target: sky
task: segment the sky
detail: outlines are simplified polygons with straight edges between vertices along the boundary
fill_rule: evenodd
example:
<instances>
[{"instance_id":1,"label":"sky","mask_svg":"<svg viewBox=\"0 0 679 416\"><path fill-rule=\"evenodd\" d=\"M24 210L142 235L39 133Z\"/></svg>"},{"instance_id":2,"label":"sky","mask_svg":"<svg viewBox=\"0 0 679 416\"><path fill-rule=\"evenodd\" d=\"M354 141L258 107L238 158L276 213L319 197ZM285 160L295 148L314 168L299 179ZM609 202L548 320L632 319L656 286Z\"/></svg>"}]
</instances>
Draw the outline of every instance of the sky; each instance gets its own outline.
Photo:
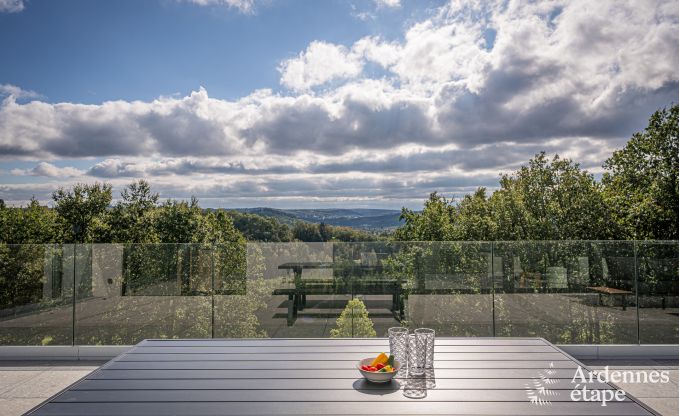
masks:
<instances>
[{"instance_id":1,"label":"sky","mask_svg":"<svg viewBox=\"0 0 679 416\"><path fill-rule=\"evenodd\" d=\"M114 199L127 183L146 178L163 199L198 197L204 207L348 208L419 208L431 191L457 198L481 186L495 189L501 172L512 172L540 151L571 158L592 173L600 176L603 162L636 132L646 127L650 114L679 100L679 1L555 0L529 2L461 0L83 0L0 0L0 199L17 206L33 198L48 203L54 189L76 183L108 182L114 186Z\"/></svg>"}]
</instances>

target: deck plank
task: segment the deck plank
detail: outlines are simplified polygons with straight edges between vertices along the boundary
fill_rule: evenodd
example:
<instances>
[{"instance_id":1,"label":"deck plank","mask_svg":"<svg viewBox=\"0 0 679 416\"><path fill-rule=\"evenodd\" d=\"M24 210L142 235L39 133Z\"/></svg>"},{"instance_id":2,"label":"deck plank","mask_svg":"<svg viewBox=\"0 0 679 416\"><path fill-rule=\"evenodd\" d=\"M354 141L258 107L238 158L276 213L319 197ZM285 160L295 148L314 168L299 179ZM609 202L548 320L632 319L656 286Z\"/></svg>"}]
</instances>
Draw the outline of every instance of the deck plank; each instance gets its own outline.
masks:
<instances>
[{"instance_id":1,"label":"deck plank","mask_svg":"<svg viewBox=\"0 0 679 416\"><path fill-rule=\"evenodd\" d=\"M573 388L572 378L579 363L541 338L438 338L436 348L434 370L429 371L427 380L409 378L404 374L386 386L367 383L353 366L360 359L388 350L387 339L349 339L145 340L32 411L30 415L42 416L183 415L369 415L447 414L488 415L648 415L652 414L629 397L623 402L596 403L572 401L570 395ZM531 404L527 394L550 369L549 404L541 405ZM413 399L404 395L404 391L418 388L424 397ZM611 390L611 385L595 382L589 388Z\"/></svg>"}]
</instances>

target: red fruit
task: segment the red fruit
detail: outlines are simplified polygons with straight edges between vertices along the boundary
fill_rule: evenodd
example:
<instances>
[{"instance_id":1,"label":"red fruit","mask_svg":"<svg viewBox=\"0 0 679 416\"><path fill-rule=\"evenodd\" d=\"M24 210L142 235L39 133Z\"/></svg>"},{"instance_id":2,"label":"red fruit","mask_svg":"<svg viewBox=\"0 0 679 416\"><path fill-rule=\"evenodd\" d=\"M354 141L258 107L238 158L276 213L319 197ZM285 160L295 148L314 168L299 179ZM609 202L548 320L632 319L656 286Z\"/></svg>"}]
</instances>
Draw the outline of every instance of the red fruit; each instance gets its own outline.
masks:
<instances>
[{"instance_id":1,"label":"red fruit","mask_svg":"<svg viewBox=\"0 0 679 416\"><path fill-rule=\"evenodd\" d=\"M374 372L378 371L376 367L370 366L368 367L368 371L373 372Z\"/></svg>"},{"instance_id":2,"label":"red fruit","mask_svg":"<svg viewBox=\"0 0 679 416\"><path fill-rule=\"evenodd\" d=\"M374 367L378 370L382 369L382 368L386 366L382 363L379 363Z\"/></svg>"}]
</instances>

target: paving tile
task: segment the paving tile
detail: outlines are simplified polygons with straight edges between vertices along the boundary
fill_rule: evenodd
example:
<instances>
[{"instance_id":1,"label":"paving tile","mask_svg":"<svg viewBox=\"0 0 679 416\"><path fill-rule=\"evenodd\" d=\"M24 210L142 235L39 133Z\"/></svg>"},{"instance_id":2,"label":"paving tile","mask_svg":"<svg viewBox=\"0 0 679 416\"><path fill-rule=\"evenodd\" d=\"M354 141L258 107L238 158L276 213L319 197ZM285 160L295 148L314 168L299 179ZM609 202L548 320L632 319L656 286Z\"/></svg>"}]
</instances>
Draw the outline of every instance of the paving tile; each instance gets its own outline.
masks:
<instances>
[{"instance_id":1,"label":"paving tile","mask_svg":"<svg viewBox=\"0 0 679 416\"><path fill-rule=\"evenodd\" d=\"M28 382L19 384L5 391L0 395L4 398L48 398L52 396L85 376L91 372L86 370L75 371L63 370L48 370L39 374Z\"/></svg>"},{"instance_id":2,"label":"paving tile","mask_svg":"<svg viewBox=\"0 0 679 416\"><path fill-rule=\"evenodd\" d=\"M41 403L44 399L26 398L21 399L0 399L0 409L2 409L2 416L20 416L29 410Z\"/></svg>"},{"instance_id":3,"label":"paving tile","mask_svg":"<svg viewBox=\"0 0 679 416\"><path fill-rule=\"evenodd\" d=\"M657 412L664 416L679 416L679 398L674 399L660 398L649 398L642 400L643 402Z\"/></svg>"},{"instance_id":4,"label":"paving tile","mask_svg":"<svg viewBox=\"0 0 679 416\"><path fill-rule=\"evenodd\" d=\"M24 383L39 375L43 370L35 371L24 371L6 370L2 370L0 373L0 397L2 397L4 392Z\"/></svg>"},{"instance_id":5,"label":"paving tile","mask_svg":"<svg viewBox=\"0 0 679 416\"><path fill-rule=\"evenodd\" d=\"M677 385L671 381L667 383L617 383L618 387L638 398L674 398L679 399L679 389Z\"/></svg>"}]
</instances>

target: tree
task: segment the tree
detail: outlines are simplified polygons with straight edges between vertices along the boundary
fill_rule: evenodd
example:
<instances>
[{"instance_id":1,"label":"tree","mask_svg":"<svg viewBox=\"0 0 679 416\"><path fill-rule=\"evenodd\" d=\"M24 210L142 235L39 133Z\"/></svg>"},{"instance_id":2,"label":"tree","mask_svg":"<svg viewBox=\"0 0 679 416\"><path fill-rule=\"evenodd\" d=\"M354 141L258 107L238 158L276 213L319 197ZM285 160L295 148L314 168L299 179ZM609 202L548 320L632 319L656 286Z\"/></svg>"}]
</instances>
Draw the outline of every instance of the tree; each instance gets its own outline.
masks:
<instances>
[{"instance_id":1,"label":"tree","mask_svg":"<svg viewBox=\"0 0 679 416\"><path fill-rule=\"evenodd\" d=\"M274 218L261 216L256 214L251 214L234 211L227 212L233 220L234 227L242 233L248 241L279 242L287 242L292 241L293 237L292 232L288 226L279 222Z\"/></svg>"},{"instance_id":2,"label":"tree","mask_svg":"<svg viewBox=\"0 0 679 416\"><path fill-rule=\"evenodd\" d=\"M108 241L119 243L147 243L158 242L158 238L154 228L154 214L159 197L157 193L152 192L149 183L143 180L139 180L126 186L121 193L122 200L117 203L113 209L109 212L108 219L110 234Z\"/></svg>"},{"instance_id":3,"label":"tree","mask_svg":"<svg viewBox=\"0 0 679 416\"><path fill-rule=\"evenodd\" d=\"M406 223L396 230L393 236L395 240L406 241L443 241L453 239L453 224L455 220L456 212L452 201L441 196L435 191L424 204L424 209L418 213L404 207L401 214L400 219Z\"/></svg>"},{"instance_id":4,"label":"tree","mask_svg":"<svg viewBox=\"0 0 679 416\"><path fill-rule=\"evenodd\" d=\"M64 242L68 243L75 242L97 242L99 236L106 233L105 228L104 214L112 199L112 188L110 184L93 183L95 184L75 184L71 190L66 190L62 187L53 193L52 197L55 203L54 209L64 221L66 228L64 232Z\"/></svg>"},{"instance_id":5,"label":"tree","mask_svg":"<svg viewBox=\"0 0 679 416\"><path fill-rule=\"evenodd\" d=\"M0 206L0 243L15 244L39 244L52 243L61 241L61 231L56 213L45 206L41 206L37 200L32 199L27 207L9 208L4 206Z\"/></svg>"},{"instance_id":6,"label":"tree","mask_svg":"<svg viewBox=\"0 0 679 416\"><path fill-rule=\"evenodd\" d=\"M622 150L616 150L603 166L607 170L603 178L606 198L614 208L614 219L624 227L627 237L635 239L679 239L679 104L675 104L668 110L664 108L655 112L651 117L645 131L635 133Z\"/></svg>"},{"instance_id":7,"label":"tree","mask_svg":"<svg viewBox=\"0 0 679 416\"><path fill-rule=\"evenodd\" d=\"M497 226L494 220L493 211L490 199L486 196L486 188L480 187L472 194L465 195L456 208L456 220L453 226L453 234L456 240L477 241L486 241L495 239L497 231Z\"/></svg>"},{"instance_id":8,"label":"tree","mask_svg":"<svg viewBox=\"0 0 679 416\"><path fill-rule=\"evenodd\" d=\"M424 205L424 209L419 213L404 208L400 218L406 222L394 232L394 239L406 241L497 240L550 240L573 239L607 239L616 237L619 232L612 220L611 210L603 196L601 188L592 175L570 160L561 158L557 155L550 161L543 151L514 173L501 176L499 189L487 198L485 188L480 188L473 194L464 196L458 204L433 192Z\"/></svg>"},{"instance_id":9,"label":"tree","mask_svg":"<svg viewBox=\"0 0 679 416\"><path fill-rule=\"evenodd\" d=\"M579 164L555 155L550 162L544 152L537 155L513 174L501 176L500 189L491 196L490 201L496 233L495 238L501 240L551 240L574 239L607 239L614 238L618 232L613 222L610 208L604 199L601 187L590 173L580 168Z\"/></svg>"},{"instance_id":10,"label":"tree","mask_svg":"<svg viewBox=\"0 0 679 416\"><path fill-rule=\"evenodd\" d=\"M330 333L330 337L335 338L358 337L376 337L377 335L372 321L369 317L369 313L365 305L361 299L355 298L348 302L345 308L336 321L336 328L331 329Z\"/></svg>"},{"instance_id":11,"label":"tree","mask_svg":"<svg viewBox=\"0 0 679 416\"><path fill-rule=\"evenodd\" d=\"M293 227L293 235L296 240L307 242L322 242L323 240L318 226L319 225L300 221L297 221Z\"/></svg>"}]
</instances>

